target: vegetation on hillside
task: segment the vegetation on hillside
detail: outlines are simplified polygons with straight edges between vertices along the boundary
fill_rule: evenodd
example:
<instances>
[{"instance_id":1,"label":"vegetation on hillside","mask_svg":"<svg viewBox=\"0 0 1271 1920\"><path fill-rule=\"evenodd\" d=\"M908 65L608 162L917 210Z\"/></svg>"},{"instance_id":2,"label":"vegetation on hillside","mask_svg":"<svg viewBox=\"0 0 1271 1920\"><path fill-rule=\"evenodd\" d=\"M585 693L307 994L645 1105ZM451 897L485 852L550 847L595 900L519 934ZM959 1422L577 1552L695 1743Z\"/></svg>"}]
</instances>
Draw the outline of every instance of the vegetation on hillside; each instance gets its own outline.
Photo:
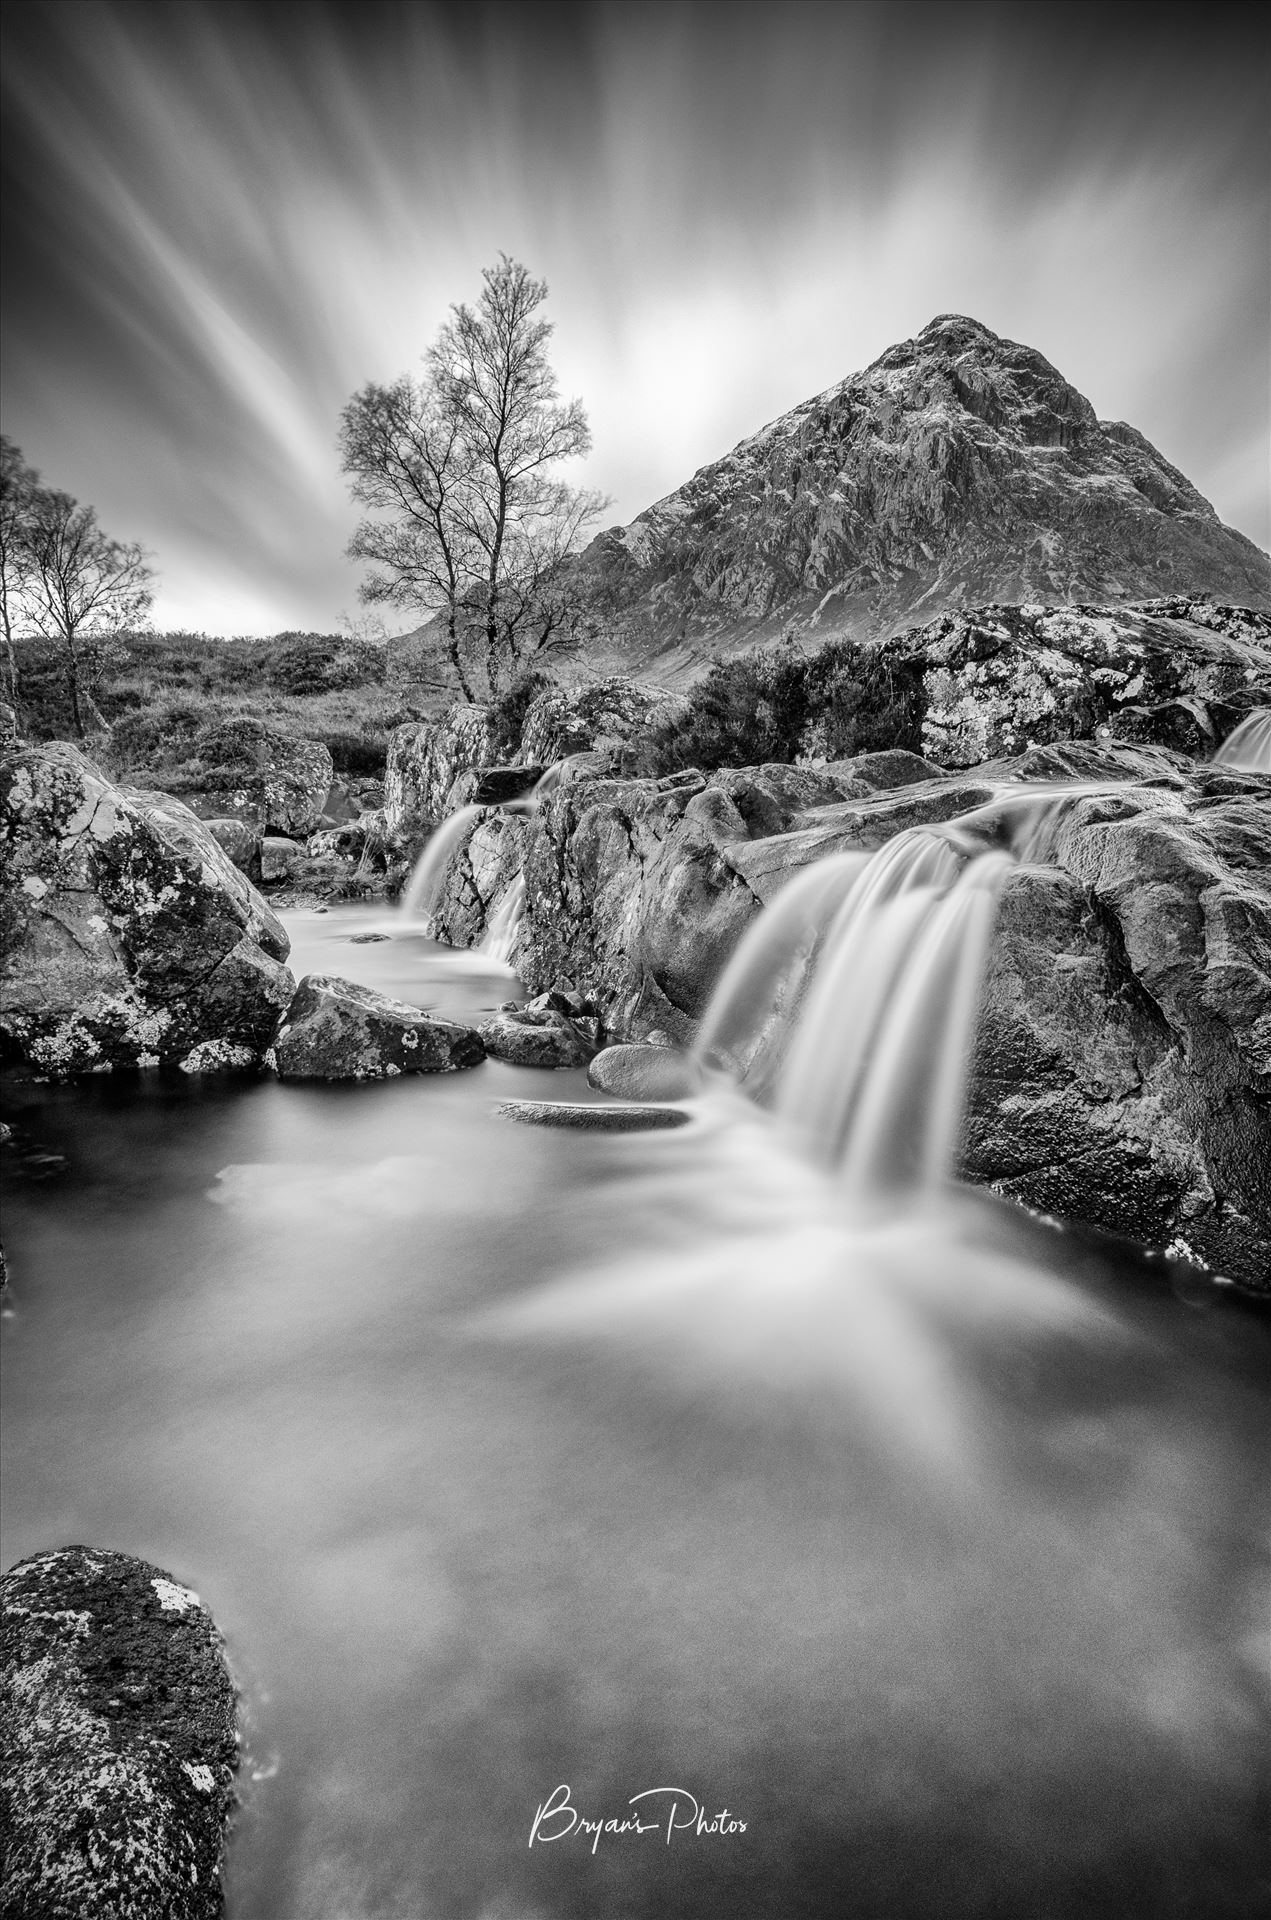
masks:
<instances>
[{"instance_id":1,"label":"vegetation on hillside","mask_svg":"<svg viewBox=\"0 0 1271 1920\"><path fill-rule=\"evenodd\" d=\"M324 742L338 772L349 777L382 777L389 735L394 727L425 712L413 693L389 678L384 648L343 635L290 632L267 638L220 639L191 632L139 632L118 636L94 694L106 732L95 751L117 776L180 791L197 784L201 743L226 719L246 715L264 718L283 731ZM32 739L76 738L59 649L37 637L15 640L19 717L23 732Z\"/></svg>"},{"instance_id":2,"label":"vegetation on hillside","mask_svg":"<svg viewBox=\"0 0 1271 1920\"><path fill-rule=\"evenodd\" d=\"M920 670L875 649L839 640L808 656L788 642L718 662L687 692L687 712L659 730L651 745L652 770L663 775L693 766L703 769L835 758L896 747L921 752L922 703Z\"/></svg>"}]
</instances>

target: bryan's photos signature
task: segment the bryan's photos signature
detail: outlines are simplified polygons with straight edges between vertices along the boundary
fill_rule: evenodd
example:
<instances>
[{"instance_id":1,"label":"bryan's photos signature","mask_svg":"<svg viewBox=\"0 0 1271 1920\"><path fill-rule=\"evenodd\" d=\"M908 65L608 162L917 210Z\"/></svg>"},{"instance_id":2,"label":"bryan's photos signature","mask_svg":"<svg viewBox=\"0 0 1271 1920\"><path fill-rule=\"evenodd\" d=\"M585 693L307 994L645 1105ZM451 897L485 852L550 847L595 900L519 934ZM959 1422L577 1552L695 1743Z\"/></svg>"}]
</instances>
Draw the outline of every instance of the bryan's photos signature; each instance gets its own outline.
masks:
<instances>
[{"instance_id":1,"label":"bryan's photos signature","mask_svg":"<svg viewBox=\"0 0 1271 1920\"><path fill-rule=\"evenodd\" d=\"M744 1834L748 1823L725 1808L713 1815L684 1787L654 1787L633 1795L627 1804L629 1811L613 1817L589 1818L572 1802L570 1786L562 1782L537 1809L529 1832L529 1848L575 1837L588 1841L594 1855L603 1836L625 1837L660 1834L669 1847L678 1834L694 1838L722 1838Z\"/></svg>"}]
</instances>

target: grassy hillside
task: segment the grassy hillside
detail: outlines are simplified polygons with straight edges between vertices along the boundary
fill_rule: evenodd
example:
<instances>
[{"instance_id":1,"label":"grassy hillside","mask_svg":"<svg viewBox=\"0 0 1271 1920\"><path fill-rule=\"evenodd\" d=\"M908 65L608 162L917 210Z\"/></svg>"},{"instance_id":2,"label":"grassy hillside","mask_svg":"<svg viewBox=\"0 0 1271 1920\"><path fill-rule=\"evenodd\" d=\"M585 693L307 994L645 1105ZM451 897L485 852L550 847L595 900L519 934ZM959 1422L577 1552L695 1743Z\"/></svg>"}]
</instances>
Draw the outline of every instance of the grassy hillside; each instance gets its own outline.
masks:
<instances>
[{"instance_id":1,"label":"grassy hillside","mask_svg":"<svg viewBox=\"0 0 1271 1920\"><path fill-rule=\"evenodd\" d=\"M425 705L413 689L388 674L384 649L346 636L290 632L268 638L220 639L193 632L127 634L111 647L92 695L110 731L90 742L94 753L117 776L178 791L196 777L200 736L233 715L251 714L296 735L324 741L338 772L349 777L381 777L390 732L395 726L424 715ZM32 739L75 738L60 656L44 642L17 642L19 720L24 734Z\"/></svg>"}]
</instances>

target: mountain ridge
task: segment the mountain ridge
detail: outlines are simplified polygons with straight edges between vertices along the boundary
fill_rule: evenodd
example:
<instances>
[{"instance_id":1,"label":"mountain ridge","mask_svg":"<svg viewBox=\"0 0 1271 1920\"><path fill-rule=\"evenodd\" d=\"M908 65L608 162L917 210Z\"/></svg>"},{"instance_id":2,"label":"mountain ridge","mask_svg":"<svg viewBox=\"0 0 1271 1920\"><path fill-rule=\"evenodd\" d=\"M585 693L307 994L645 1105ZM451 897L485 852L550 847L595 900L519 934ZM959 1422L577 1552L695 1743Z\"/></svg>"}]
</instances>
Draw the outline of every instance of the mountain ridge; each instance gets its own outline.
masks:
<instances>
[{"instance_id":1,"label":"mountain ridge","mask_svg":"<svg viewBox=\"0 0 1271 1920\"><path fill-rule=\"evenodd\" d=\"M943 314L865 367L770 421L626 524L598 534L575 562L591 609L587 655L594 661L678 679L709 659L785 632L808 645L837 637L878 639L951 609L987 603L1110 604L1182 594L1271 609L1271 557L1223 521L1190 481L1129 423L1099 420L1091 403L1034 348L1002 338L968 315Z\"/></svg>"}]
</instances>

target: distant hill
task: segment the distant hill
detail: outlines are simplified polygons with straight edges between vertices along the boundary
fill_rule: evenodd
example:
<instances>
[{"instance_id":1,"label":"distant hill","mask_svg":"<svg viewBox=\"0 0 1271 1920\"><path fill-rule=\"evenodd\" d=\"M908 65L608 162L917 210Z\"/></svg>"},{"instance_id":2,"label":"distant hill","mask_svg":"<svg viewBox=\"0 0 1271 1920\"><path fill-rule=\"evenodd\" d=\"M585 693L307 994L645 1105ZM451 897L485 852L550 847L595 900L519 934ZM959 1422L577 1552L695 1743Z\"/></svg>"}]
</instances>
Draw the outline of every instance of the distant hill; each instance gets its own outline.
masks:
<instances>
[{"instance_id":1,"label":"distant hill","mask_svg":"<svg viewBox=\"0 0 1271 1920\"><path fill-rule=\"evenodd\" d=\"M999 337L974 319L946 314L845 381L778 418L623 527L606 530L578 557L594 610L590 662L676 680L694 672L708 659L791 629L807 644L842 635L877 638L953 609L989 603L1103 604L1180 595L1271 609L1271 559L1246 536L1226 526L1199 492L1133 426L1098 420L1090 403L1036 350Z\"/></svg>"}]
</instances>

